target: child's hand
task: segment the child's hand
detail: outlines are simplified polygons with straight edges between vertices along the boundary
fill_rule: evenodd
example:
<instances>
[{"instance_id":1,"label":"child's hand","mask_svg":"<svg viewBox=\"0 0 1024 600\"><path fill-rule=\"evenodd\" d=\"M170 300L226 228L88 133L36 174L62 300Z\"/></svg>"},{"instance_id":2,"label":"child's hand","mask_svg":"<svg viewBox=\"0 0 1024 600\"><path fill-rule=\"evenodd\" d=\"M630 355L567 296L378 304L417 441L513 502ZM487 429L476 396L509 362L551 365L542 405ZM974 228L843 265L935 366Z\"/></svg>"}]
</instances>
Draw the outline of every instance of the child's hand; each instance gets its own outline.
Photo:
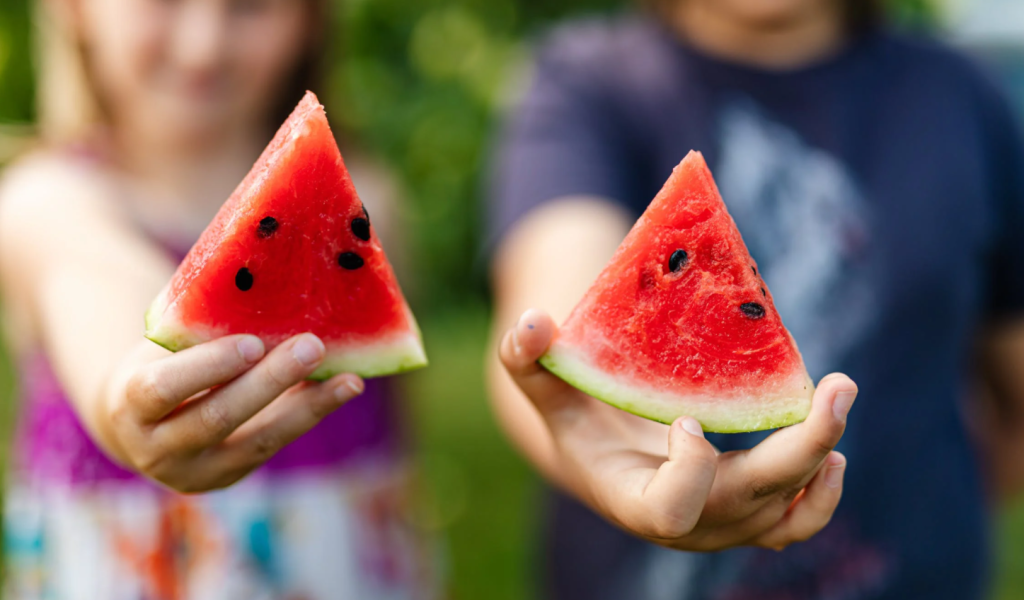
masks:
<instances>
[{"instance_id":1,"label":"child's hand","mask_svg":"<svg viewBox=\"0 0 1024 600\"><path fill-rule=\"evenodd\" d=\"M242 478L344 403L364 391L363 382L353 374L342 374L324 382L303 381L324 360L325 345L313 334L303 334L286 341L265 356L264 344L257 337L246 335L227 336L141 365L130 366L113 382L117 388L99 408L105 413L94 419L102 442L116 457L151 478L181 492L198 492L224 487Z\"/></svg>"},{"instance_id":2,"label":"child's hand","mask_svg":"<svg viewBox=\"0 0 1024 600\"><path fill-rule=\"evenodd\" d=\"M844 431L847 413L857 393L856 385L846 375L834 374L821 380L814 396L811 413L805 422L780 430L753 449L721 454L705 439L698 422L689 416L678 419L670 427L636 417L589 397L545 370L536 361L546 350L557 327L548 315L538 311L528 311L502 341L499 353L507 371L540 412L554 440L559 480L593 509L622 528L658 544L686 550L713 551L739 545L754 545L778 549L813 536L827 524L841 497L845 457L832 450Z\"/></svg>"}]
</instances>

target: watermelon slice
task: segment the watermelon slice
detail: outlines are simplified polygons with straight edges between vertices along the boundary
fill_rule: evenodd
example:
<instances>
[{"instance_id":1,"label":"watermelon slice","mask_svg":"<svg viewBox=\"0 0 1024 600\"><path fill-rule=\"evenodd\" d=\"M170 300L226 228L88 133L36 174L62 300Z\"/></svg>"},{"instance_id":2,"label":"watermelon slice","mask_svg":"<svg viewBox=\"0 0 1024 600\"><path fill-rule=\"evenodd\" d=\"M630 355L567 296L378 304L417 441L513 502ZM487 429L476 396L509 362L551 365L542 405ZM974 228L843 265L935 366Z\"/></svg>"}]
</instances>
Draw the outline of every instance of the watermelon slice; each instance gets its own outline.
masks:
<instances>
[{"instance_id":1,"label":"watermelon slice","mask_svg":"<svg viewBox=\"0 0 1024 600\"><path fill-rule=\"evenodd\" d=\"M592 396L637 415L669 424L683 414L696 418L707 432L739 432L781 427L804 420L809 412L814 388L797 348L774 307L772 297L729 214L701 154L693 151L682 161L560 330L540 362L556 375Z\"/></svg>"},{"instance_id":2,"label":"watermelon slice","mask_svg":"<svg viewBox=\"0 0 1024 600\"><path fill-rule=\"evenodd\" d=\"M328 351L325 360L311 378L323 379L344 371L370 377L396 373L427 365L418 328L349 175L329 127L325 112L314 94L308 92L188 254L169 283L155 300L146 315L146 337L174 352L227 334L248 333L260 336L269 349L297 333L312 332L322 339Z\"/></svg>"}]
</instances>

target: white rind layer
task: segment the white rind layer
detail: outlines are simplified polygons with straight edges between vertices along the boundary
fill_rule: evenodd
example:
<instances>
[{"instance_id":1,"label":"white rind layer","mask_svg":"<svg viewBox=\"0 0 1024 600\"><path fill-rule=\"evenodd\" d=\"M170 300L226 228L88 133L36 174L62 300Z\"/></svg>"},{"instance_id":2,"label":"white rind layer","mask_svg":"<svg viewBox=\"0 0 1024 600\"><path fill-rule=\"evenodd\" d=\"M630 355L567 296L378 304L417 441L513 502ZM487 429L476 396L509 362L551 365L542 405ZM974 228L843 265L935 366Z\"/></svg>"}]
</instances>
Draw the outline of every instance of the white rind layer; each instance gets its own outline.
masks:
<instances>
[{"instance_id":1,"label":"white rind layer","mask_svg":"<svg viewBox=\"0 0 1024 600\"><path fill-rule=\"evenodd\" d=\"M320 367L311 375L309 379L323 380L340 373L354 373L362 377L367 378L396 374L417 369L428 365L418 330L386 340L363 344L352 344L342 348L328 348L326 357Z\"/></svg>"},{"instance_id":2,"label":"white rind layer","mask_svg":"<svg viewBox=\"0 0 1024 600\"><path fill-rule=\"evenodd\" d=\"M409 329L381 339L333 344L327 341L327 354L321 365L308 379L324 380L340 373L353 373L365 378L397 374L423 367L428 364L418 326L411 312L406 307ZM165 289L155 300L146 314L146 328L145 337L170 350L176 352L222 336L226 333L184 327L180 320L168 314L167 294Z\"/></svg>"},{"instance_id":3,"label":"white rind layer","mask_svg":"<svg viewBox=\"0 0 1024 600\"><path fill-rule=\"evenodd\" d=\"M733 433L763 430L787 426L803 421L809 413L814 389L813 383L804 371L798 372L777 389L766 390L762 393L747 390L726 396L707 394L677 394L638 385L621 377L616 377L594 367L582 356L556 342L539 361L547 369L573 386L602 401L639 416L668 424L685 415L695 418L706 432Z\"/></svg>"}]
</instances>

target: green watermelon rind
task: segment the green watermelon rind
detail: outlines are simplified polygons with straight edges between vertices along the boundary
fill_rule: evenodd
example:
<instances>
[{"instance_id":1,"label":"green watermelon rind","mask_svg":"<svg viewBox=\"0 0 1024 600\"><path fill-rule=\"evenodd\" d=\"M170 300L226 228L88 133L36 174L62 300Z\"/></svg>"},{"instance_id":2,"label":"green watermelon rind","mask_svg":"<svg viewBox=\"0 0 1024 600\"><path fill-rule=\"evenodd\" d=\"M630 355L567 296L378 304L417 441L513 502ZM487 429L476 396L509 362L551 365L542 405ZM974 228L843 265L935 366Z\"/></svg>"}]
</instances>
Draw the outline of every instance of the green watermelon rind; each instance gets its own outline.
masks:
<instances>
[{"instance_id":1,"label":"green watermelon rind","mask_svg":"<svg viewBox=\"0 0 1024 600\"><path fill-rule=\"evenodd\" d=\"M804 373L804 382L799 383L799 396L791 394L748 401L733 399L723 399L718 402L699 401L683 396L673 396L670 403L665 400L667 394L632 385L614 378L589 365L579 357L554 346L538 360L547 370L574 387L595 398L632 414L669 425L684 414L696 418L705 432L722 433L741 433L786 427L804 421L809 413L814 387L809 377ZM761 405L754 409L743 410L737 406L738 402Z\"/></svg>"},{"instance_id":2,"label":"green watermelon rind","mask_svg":"<svg viewBox=\"0 0 1024 600\"><path fill-rule=\"evenodd\" d=\"M363 378L372 378L399 374L425 367L429 364L423 348L421 333L410 310L408 316L410 327L407 331L389 336L388 341L373 341L366 343L349 343L343 348L328 347L326 357L320 366L307 379L321 381L342 373L353 373ZM202 337L196 332L183 327L176 327L162 322L167 308L165 294L161 293L151 305L145 316L145 338L172 352L177 352L210 340L217 336Z\"/></svg>"},{"instance_id":3,"label":"green watermelon rind","mask_svg":"<svg viewBox=\"0 0 1024 600\"><path fill-rule=\"evenodd\" d=\"M418 332L405 334L388 342L375 342L364 345L349 345L343 350L334 350L328 349L328 353L320 367L310 375L308 379L322 381L341 373L352 373L367 378L395 375L426 367L428 363Z\"/></svg>"}]
</instances>

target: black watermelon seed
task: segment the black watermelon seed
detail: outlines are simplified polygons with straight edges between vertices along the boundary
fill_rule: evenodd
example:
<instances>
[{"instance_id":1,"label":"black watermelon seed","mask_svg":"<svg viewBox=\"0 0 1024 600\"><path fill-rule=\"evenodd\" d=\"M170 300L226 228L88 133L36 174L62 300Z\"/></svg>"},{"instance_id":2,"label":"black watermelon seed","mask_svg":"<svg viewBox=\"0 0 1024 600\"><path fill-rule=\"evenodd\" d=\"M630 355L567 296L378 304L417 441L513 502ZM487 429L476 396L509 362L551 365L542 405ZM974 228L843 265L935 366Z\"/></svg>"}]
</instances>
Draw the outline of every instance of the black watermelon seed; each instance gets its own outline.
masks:
<instances>
[{"instance_id":1,"label":"black watermelon seed","mask_svg":"<svg viewBox=\"0 0 1024 600\"><path fill-rule=\"evenodd\" d=\"M761 304L753 302L749 302L740 305L740 310L748 317L752 319L759 319L765 316L765 309Z\"/></svg>"},{"instance_id":2,"label":"black watermelon seed","mask_svg":"<svg viewBox=\"0 0 1024 600\"><path fill-rule=\"evenodd\" d=\"M364 261L358 254L351 252L344 252L338 255L338 265L347 270L354 270L364 266Z\"/></svg>"},{"instance_id":3,"label":"black watermelon seed","mask_svg":"<svg viewBox=\"0 0 1024 600\"><path fill-rule=\"evenodd\" d=\"M277 229L279 225L275 218L268 216L260 220L257 232L258 237L262 238L266 238L272 235Z\"/></svg>"},{"instance_id":4,"label":"black watermelon seed","mask_svg":"<svg viewBox=\"0 0 1024 600\"><path fill-rule=\"evenodd\" d=\"M678 272L687 259L687 254L685 250L681 249L676 249L671 255L669 261L669 268L671 272Z\"/></svg>"},{"instance_id":5,"label":"black watermelon seed","mask_svg":"<svg viewBox=\"0 0 1024 600\"><path fill-rule=\"evenodd\" d=\"M760 288L760 289L762 293L763 297L766 297L766 292L765 288Z\"/></svg>"},{"instance_id":6,"label":"black watermelon seed","mask_svg":"<svg viewBox=\"0 0 1024 600\"><path fill-rule=\"evenodd\" d=\"M237 271L235 279L235 285L242 291L247 291L251 289L254 282L254 278L251 272L247 268L243 267Z\"/></svg>"},{"instance_id":7,"label":"black watermelon seed","mask_svg":"<svg viewBox=\"0 0 1024 600\"><path fill-rule=\"evenodd\" d=\"M367 221L371 220L370 219L368 212L364 204L361 203L361 207L364 215Z\"/></svg>"},{"instance_id":8,"label":"black watermelon seed","mask_svg":"<svg viewBox=\"0 0 1024 600\"><path fill-rule=\"evenodd\" d=\"M357 218L352 220L351 225L350 223L351 230L356 237L365 241L369 241L370 237L370 224L367 219Z\"/></svg>"},{"instance_id":9,"label":"black watermelon seed","mask_svg":"<svg viewBox=\"0 0 1024 600\"><path fill-rule=\"evenodd\" d=\"M751 267L752 271L754 275L757 275L757 271L756 267L752 266Z\"/></svg>"}]
</instances>

